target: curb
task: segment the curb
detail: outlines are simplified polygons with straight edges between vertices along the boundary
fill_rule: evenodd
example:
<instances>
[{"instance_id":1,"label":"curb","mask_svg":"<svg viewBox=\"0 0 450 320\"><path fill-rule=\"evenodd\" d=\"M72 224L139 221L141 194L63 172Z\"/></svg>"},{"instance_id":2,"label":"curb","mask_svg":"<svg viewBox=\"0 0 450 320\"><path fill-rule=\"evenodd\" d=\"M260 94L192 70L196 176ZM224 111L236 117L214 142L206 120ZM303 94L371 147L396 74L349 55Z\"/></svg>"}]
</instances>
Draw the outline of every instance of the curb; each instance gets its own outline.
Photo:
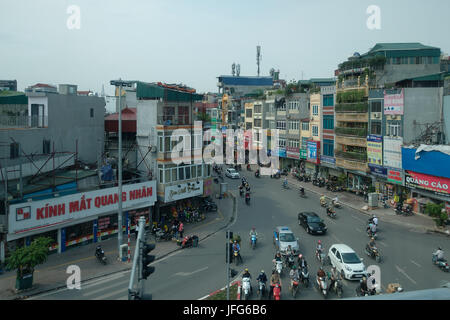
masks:
<instances>
[{"instance_id":1,"label":"curb","mask_svg":"<svg viewBox=\"0 0 450 320\"><path fill-rule=\"evenodd\" d=\"M227 286L224 287L213 292L205 296L198 299L196 300L204 300L208 298L209 297L213 296L218 293L224 290L226 290ZM236 280L233 280L229 285L230 287L238 283L238 301L240 298L239 292L240 286L240 281Z\"/></svg>"},{"instance_id":2,"label":"curb","mask_svg":"<svg viewBox=\"0 0 450 320\"><path fill-rule=\"evenodd\" d=\"M206 239L220 231L228 227L230 223L231 223L235 220L237 212L236 211L237 207L236 206L236 198L230 191L231 197L233 200L233 211L231 217L229 221L226 225L222 227L217 230L203 236L204 237L199 238L199 242L200 242ZM41 291L28 295L24 295L12 297L12 299L6 299L9 300L21 300L41 294L66 288L66 285L59 285L59 286ZM132 269L132 266L116 271L114 271L109 273L91 277L84 280L81 283L104 277L112 275L118 273L128 271ZM160 260L174 253L183 249L180 247L175 248L175 249L163 254L155 259L154 261Z\"/></svg>"}]
</instances>

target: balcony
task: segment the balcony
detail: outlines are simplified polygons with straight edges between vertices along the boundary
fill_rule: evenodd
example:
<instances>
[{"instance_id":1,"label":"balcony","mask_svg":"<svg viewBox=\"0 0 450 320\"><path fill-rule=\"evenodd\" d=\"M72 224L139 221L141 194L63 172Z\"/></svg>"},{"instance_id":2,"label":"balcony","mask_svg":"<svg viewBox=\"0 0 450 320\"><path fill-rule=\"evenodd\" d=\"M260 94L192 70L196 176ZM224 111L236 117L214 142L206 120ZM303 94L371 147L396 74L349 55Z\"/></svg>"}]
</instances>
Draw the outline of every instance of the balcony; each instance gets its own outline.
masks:
<instances>
[{"instance_id":1,"label":"balcony","mask_svg":"<svg viewBox=\"0 0 450 320\"><path fill-rule=\"evenodd\" d=\"M355 113L347 112L345 113L336 113L336 121L339 122L352 122L367 123L368 121L368 113Z\"/></svg>"},{"instance_id":2,"label":"balcony","mask_svg":"<svg viewBox=\"0 0 450 320\"><path fill-rule=\"evenodd\" d=\"M358 137L340 136L336 136L335 140L336 144L351 146L364 147L364 148L367 147L367 141L366 137L356 138Z\"/></svg>"},{"instance_id":3,"label":"balcony","mask_svg":"<svg viewBox=\"0 0 450 320\"><path fill-rule=\"evenodd\" d=\"M157 123L158 125L169 126L184 126L188 125L189 126L193 124L190 121L189 115L177 115L179 116L171 115L164 115L162 116L158 116L158 120Z\"/></svg>"},{"instance_id":4,"label":"balcony","mask_svg":"<svg viewBox=\"0 0 450 320\"><path fill-rule=\"evenodd\" d=\"M345 159L358 161L363 162L367 162L367 152L345 152L336 150L335 153L335 157L337 158L341 158Z\"/></svg>"},{"instance_id":5,"label":"balcony","mask_svg":"<svg viewBox=\"0 0 450 320\"><path fill-rule=\"evenodd\" d=\"M48 128L48 116L10 116L0 115L0 129L19 128Z\"/></svg>"},{"instance_id":6,"label":"balcony","mask_svg":"<svg viewBox=\"0 0 450 320\"><path fill-rule=\"evenodd\" d=\"M335 109L336 113L342 113L346 112L355 113L367 113L368 111L368 102L357 102L355 103L344 103L336 104Z\"/></svg>"},{"instance_id":7,"label":"balcony","mask_svg":"<svg viewBox=\"0 0 450 320\"><path fill-rule=\"evenodd\" d=\"M368 168L367 163L359 161L341 158L339 158L336 154L336 166L342 168L344 168L348 170L354 170L363 172L367 172Z\"/></svg>"},{"instance_id":8,"label":"balcony","mask_svg":"<svg viewBox=\"0 0 450 320\"><path fill-rule=\"evenodd\" d=\"M335 130L335 134L338 135L342 135L355 136L364 138L367 136L367 132L368 132L367 128L359 128L341 127L336 127Z\"/></svg>"}]
</instances>

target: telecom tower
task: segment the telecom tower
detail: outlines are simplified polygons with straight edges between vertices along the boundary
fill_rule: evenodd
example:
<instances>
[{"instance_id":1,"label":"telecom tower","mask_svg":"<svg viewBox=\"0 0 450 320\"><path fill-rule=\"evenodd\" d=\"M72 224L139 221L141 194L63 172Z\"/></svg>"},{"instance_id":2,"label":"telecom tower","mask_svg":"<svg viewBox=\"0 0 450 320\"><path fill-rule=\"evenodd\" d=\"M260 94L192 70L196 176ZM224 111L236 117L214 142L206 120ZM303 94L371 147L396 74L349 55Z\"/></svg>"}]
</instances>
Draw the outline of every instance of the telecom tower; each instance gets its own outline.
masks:
<instances>
[{"instance_id":1,"label":"telecom tower","mask_svg":"<svg viewBox=\"0 0 450 320\"><path fill-rule=\"evenodd\" d=\"M256 55L257 60L257 64L258 68L257 72L258 78L260 74L260 60L262 59L261 52L261 47L259 46L257 46L257 57Z\"/></svg>"}]
</instances>

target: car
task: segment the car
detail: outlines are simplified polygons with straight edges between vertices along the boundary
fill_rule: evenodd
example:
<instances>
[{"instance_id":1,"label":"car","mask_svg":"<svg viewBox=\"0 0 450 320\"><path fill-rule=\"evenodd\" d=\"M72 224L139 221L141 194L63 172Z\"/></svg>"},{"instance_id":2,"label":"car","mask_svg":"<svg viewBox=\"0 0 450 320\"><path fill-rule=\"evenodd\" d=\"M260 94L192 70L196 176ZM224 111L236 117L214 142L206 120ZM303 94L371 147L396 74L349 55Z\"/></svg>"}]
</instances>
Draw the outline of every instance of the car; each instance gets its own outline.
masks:
<instances>
[{"instance_id":1,"label":"car","mask_svg":"<svg viewBox=\"0 0 450 320\"><path fill-rule=\"evenodd\" d=\"M293 250L295 255L299 250L299 238L296 237L289 227L284 226L280 226L275 228L274 232L273 241L275 246L278 251L283 252L287 249L289 245L290 245Z\"/></svg>"},{"instance_id":2,"label":"car","mask_svg":"<svg viewBox=\"0 0 450 320\"><path fill-rule=\"evenodd\" d=\"M307 233L312 234L325 234L327 230L327 228L323 221L316 213L312 212L302 212L298 213L298 223L306 229Z\"/></svg>"},{"instance_id":3,"label":"car","mask_svg":"<svg viewBox=\"0 0 450 320\"><path fill-rule=\"evenodd\" d=\"M233 168L227 168L225 172L225 175L230 178L234 179L238 179L240 178L240 174Z\"/></svg>"},{"instance_id":4,"label":"car","mask_svg":"<svg viewBox=\"0 0 450 320\"><path fill-rule=\"evenodd\" d=\"M358 280L365 276L367 277L367 272L365 267L362 261L363 259L359 258L353 249L348 246L344 244L334 244L329 248L328 257L329 261L332 265L336 267L337 271L340 272L343 279L354 280Z\"/></svg>"}]
</instances>

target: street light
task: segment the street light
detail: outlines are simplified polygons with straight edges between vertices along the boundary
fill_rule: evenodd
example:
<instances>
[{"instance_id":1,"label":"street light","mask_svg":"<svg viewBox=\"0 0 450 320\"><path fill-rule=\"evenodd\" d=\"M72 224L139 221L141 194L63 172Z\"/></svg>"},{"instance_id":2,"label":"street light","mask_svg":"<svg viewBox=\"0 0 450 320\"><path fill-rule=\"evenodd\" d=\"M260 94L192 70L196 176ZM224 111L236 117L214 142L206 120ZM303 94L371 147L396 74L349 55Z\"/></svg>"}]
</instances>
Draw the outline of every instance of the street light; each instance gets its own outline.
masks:
<instances>
[{"instance_id":1,"label":"street light","mask_svg":"<svg viewBox=\"0 0 450 320\"><path fill-rule=\"evenodd\" d=\"M119 138L118 155L118 184L119 202L118 207L119 205L118 212L118 247L119 257L121 254L121 247L123 235L122 234L123 217L122 206L122 114L121 99L122 91L122 87L132 87L133 83L132 81L122 81L119 77L119 80L111 80L110 84L116 87L119 87L119 111L118 134Z\"/></svg>"}]
</instances>

